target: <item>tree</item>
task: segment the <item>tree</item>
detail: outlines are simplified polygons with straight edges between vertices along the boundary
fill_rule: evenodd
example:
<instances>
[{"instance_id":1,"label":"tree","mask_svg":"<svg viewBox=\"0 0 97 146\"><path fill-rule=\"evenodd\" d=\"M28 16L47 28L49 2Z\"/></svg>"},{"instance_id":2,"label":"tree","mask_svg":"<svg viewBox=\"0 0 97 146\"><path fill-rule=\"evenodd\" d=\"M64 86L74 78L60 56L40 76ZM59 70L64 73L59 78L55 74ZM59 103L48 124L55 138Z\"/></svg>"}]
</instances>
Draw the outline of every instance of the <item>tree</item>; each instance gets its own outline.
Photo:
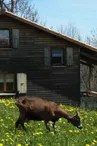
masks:
<instances>
[{"instance_id":1,"label":"tree","mask_svg":"<svg viewBox=\"0 0 97 146\"><path fill-rule=\"evenodd\" d=\"M96 47L97 47L97 29L92 30L90 32L90 36L86 36L85 42L90 45ZM95 65L94 64L93 73L93 90L97 91L97 66ZM88 68L89 67L84 67L84 70L82 67L83 71L84 74L83 75L84 82L87 82L86 84L88 85L88 79L87 77L90 75L86 76ZM86 81L86 80L87 80L87 81Z\"/></svg>"},{"instance_id":2,"label":"tree","mask_svg":"<svg viewBox=\"0 0 97 146\"><path fill-rule=\"evenodd\" d=\"M97 28L93 30L91 30L90 35L91 36L87 36L86 39L86 43L88 43L88 44L93 46L96 47L97 47Z\"/></svg>"},{"instance_id":3,"label":"tree","mask_svg":"<svg viewBox=\"0 0 97 146\"><path fill-rule=\"evenodd\" d=\"M89 36L87 36L85 40L86 43L90 45L91 45L91 40Z\"/></svg>"},{"instance_id":4,"label":"tree","mask_svg":"<svg viewBox=\"0 0 97 146\"><path fill-rule=\"evenodd\" d=\"M4 2L5 8L9 11L14 13L20 16L35 22L38 22L39 18L39 16L37 10L35 9L35 5L32 5L30 0L5 0Z\"/></svg>"},{"instance_id":5,"label":"tree","mask_svg":"<svg viewBox=\"0 0 97 146\"><path fill-rule=\"evenodd\" d=\"M81 37L77 28L76 29L76 25L75 27L72 23L68 23L68 25L64 27L62 24L58 29L58 32L62 33L68 36L78 40L81 40Z\"/></svg>"}]
</instances>

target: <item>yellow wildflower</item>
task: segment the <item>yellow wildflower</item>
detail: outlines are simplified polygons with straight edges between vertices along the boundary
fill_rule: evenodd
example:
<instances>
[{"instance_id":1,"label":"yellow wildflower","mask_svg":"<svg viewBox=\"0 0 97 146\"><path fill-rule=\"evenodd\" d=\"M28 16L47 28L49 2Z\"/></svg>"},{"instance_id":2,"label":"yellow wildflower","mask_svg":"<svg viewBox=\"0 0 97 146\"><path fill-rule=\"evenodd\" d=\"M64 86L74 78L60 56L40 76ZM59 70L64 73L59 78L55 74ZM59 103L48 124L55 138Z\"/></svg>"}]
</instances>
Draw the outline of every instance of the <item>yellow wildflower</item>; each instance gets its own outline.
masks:
<instances>
[{"instance_id":1,"label":"yellow wildflower","mask_svg":"<svg viewBox=\"0 0 97 146\"><path fill-rule=\"evenodd\" d=\"M92 141L92 145L95 145L94 141L93 143Z\"/></svg>"},{"instance_id":2,"label":"yellow wildflower","mask_svg":"<svg viewBox=\"0 0 97 146\"><path fill-rule=\"evenodd\" d=\"M21 144L17 144L17 146L21 146Z\"/></svg>"},{"instance_id":3,"label":"yellow wildflower","mask_svg":"<svg viewBox=\"0 0 97 146\"><path fill-rule=\"evenodd\" d=\"M0 142L0 146L3 146L2 142L1 144Z\"/></svg>"},{"instance_id":4,"label":"yellow wildflower","mask_svg":"<svg viewBox=\"0 0 97 146\"><path fill-rule=\"evenodd\" d=\"M97 142L94 138L93 142L96 143L97 143Z\"/></svg>"},{"instance_id":5,"label":"yellow wildflower","mask_svg":"<svg viewBox=\"0 0 97 146\"><path fill-rule=\"evenodd\" d=\"M53 135L54 135L54 132L49 132Z\"/></svg>"},{"instance_id":6,"label":"yellow wildflower","mask_svg":"<svg viewBox=\"0 0 97 146\"><path fill-rule=\"evenodd\" d=\"M38 145L39 146L43 146L40 142Z\"/></svg>"},{"instance_id":7,"label":"yellow wildflower","mask_svg":"<svg viewBox=\"0 0 97 146\"><path fill-rule=\"evenodd\" d=\"M71 133L74 131L70 130L68 131Z\"/></svg>"},{"instance_id":8,"label":"yellow wildflower","mask_svg":"<svg viewBox=\"0 0 97 146\"><path fill-rule=\"evenodd\" d=\"M87 146L91 146L88 144L84 145Z\"/></svg>"}]
</instances>

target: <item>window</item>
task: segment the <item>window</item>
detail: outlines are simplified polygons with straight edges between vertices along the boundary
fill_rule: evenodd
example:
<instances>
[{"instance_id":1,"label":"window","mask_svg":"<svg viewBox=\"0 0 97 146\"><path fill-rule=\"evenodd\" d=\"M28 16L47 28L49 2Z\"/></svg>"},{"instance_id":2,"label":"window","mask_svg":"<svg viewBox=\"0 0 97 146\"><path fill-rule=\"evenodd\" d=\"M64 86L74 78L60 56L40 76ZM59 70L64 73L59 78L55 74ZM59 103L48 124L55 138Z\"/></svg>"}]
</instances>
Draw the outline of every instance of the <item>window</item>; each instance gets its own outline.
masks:
<instances>
[{"instance_id":1,"label":"window","mask_svg":"<svg viewBox=\"0 0 97 146\"><path fill-rule=\"evenodd\" d=\"M0 47L9 47L10 45L9 32L9 30L8 30L2 29L4 30L0 30Z\"/></svg>"},{"instance_id":2,"label":"window","mask_svg":"<svg viewBox=\"0 0 97 146\"><path fill-rule=\"evenodd\" d=\"M51 54L51 61L52 65L63 65L63 49L59 48L55 49L52 49Z\"/></svg>"},{"instance_id":3,"label":"window","mask_svg":"<svg viewBox=\"0 0 97 146\"><path fill-rule=\"evenodd\" d=\"M14 74L0 74L0 92L13 92L15 88L15 78Z\"/></svg>"},{"instance_id":4,"label":"window","mask_svg":"<svg viewBox=\"0 0 97 146\"><path fill-rule=\"evenodd\" d=\"M48 47L45 47L44 50L44 65L47 66L52 66L50 65L55 66L60 66L58 67L63 66L65 65L66 67L66 65L69 66L73 65L74 61L73 60L73 48L71 47L66 47L60 48L62 47L55 47L57 48L53 47L54 48L50 47L52 48Z\"/></svg>"}]
</instances>

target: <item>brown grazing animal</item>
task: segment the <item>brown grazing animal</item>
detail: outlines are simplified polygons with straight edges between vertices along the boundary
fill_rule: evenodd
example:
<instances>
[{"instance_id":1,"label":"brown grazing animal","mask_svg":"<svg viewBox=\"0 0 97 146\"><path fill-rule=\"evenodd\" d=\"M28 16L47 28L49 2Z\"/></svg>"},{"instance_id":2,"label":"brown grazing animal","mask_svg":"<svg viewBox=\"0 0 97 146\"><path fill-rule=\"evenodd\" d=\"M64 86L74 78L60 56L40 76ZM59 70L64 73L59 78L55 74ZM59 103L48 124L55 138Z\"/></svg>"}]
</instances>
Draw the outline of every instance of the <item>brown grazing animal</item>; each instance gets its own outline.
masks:
<instances>
[{"instance_id":1,"label":"brown grazing animal","mask_svg":"<svg viewBox=\"0 0 97 146\"><path fill-rule=\"evenodd\" d=\"M18 93L16 93L15 99L16 97L15 103L19 109L20 113L19 117L15 124L15 127L18 128L18 125L21 124L21 126L22 126L24 130L26 130L24 124L25 120L27 122L30 120L34 120L39 121L43 120L45 123L45 125L48 131L50 131L50 129L48 125L48 122L50 121L54 122L53 123L54 132L56 132L55 126L55 122L58 121L59 118L64 118L68 120L68 122L69 122L75 126L80 129L82 129L82 125L80 119L78 115L78 111L75 116L71 115L58 106L55 102L49 101L43 100L45 99L37 98L32 98L25 96L20 98L16 98L18 97Z\"/></svg>"}]
</instances>

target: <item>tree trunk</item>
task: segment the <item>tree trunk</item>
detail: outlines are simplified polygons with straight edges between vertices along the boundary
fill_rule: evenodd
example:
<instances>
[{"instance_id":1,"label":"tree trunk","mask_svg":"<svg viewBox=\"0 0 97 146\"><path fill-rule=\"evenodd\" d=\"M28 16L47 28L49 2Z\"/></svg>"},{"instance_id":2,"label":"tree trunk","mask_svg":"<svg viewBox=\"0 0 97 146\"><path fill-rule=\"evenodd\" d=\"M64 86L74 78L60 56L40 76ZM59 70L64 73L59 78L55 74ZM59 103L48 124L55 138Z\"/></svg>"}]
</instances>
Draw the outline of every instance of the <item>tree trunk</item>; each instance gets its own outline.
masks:
<instances>
[{"instance_id":1,"label":"tree trunk","mask_svg":"<svg viewBox=\"0 0 97 146\"><path fill-rule=\"evenodd\" d=\"M14 13L14 0L11 0L11 12Z\"/></svg>"}]
</instances>

